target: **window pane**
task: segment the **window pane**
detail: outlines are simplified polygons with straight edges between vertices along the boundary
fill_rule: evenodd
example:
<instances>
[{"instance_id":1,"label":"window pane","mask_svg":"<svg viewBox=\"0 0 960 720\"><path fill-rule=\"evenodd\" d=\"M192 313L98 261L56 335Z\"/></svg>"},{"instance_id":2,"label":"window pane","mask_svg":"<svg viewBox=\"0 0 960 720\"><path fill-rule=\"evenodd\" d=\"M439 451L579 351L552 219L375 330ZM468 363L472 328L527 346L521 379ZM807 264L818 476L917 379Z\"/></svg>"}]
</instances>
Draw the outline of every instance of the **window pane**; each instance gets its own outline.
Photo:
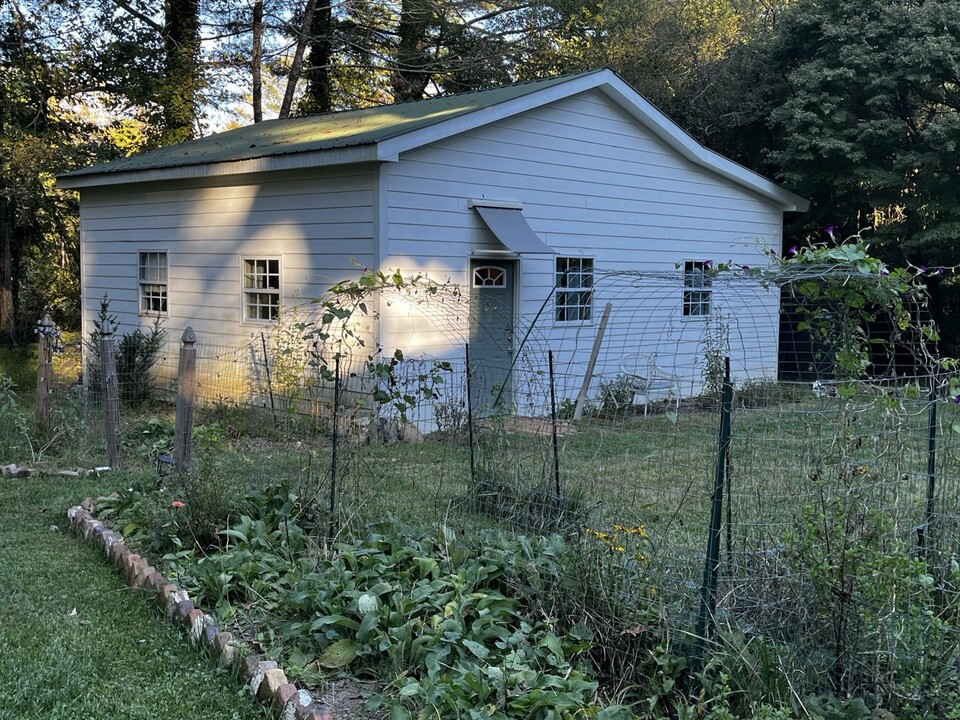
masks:
<instances>
[{"instance_id":1,"label":"window pane","mask_svg":"<svg viewBox=\"0 0 960 720\"><path fill-rule=\"evenodd\" d=\"M141 311L146 312L156 312L163 313L167 312L167 295L166 286L160 285L143 285L141 288Z\"/></svg>"},{"instance_id":2,"label":"window pane","mask_svg":"<svg viewBox=\"0 0 960 720\"><path fill-rule=\"evenodd\" d=\"M280 260L264 258L245 258L242 263L243 271L244 303L244 319L256 321L271 321L276 319L279 313L280 301Z\"/></svg>"},{"instance_id":3,"label":"window pane","mask_svg":"<svg viewBox=\"0 0 960 720\"><path fill-rule=\"evenodd\" d=\"M593 258L556 258L557 271L555 301L555 320L559 322L589 321L592 315L593 291Z\"/></svg>"},{"instance_id":4,"label":"window pane","mask_svg":"<svg viewBox=\"0 0 960 720\"><path fill-rule=\"evenodd\" d=\"M167 313L167 254L163 252L139 252L138 257L138 274L140 285L140 311L146 313Z\"/></svg>"},{"instance_id":5,"label":"window pane","mask_svg":"<svg viewBox=\"0 0 960 720\"><path fill-rule=\"evenodd\" d=\"M692 288L683 292L682 315L692 317L706 316L710 314L711 295L712 291L708 289L712 286L712 279L709 273L710 261L685 261L683 284L685 288Z\"/></svg>"}]
</instances>

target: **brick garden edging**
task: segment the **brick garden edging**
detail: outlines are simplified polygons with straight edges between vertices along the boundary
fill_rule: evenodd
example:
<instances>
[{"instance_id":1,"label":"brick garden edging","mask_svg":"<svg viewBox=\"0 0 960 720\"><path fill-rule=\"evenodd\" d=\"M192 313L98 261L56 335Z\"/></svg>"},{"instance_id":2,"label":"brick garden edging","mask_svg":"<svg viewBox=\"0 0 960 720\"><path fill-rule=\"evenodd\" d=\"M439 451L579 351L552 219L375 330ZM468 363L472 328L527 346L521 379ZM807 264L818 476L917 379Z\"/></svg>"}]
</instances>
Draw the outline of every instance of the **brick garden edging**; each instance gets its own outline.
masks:
<instances>
[{"instance_id":1,"label":"brick garden edging","mask_svg":"<svg viewBox=\"0 0 960 720\"><path fill-rule=\"evenodd\" d=\"M326 705L316 702L309 691L298 688L288 681L283 671L274 661L266 660L255 654L247 654L247 649L227 632L221 632L211 616L196 607L185 591L166 579L148 560L133 552L125 545L122 535L111 530L92 515L94 500L87 497L82 503L67 510L68 527L86 540L99 546L123 576L128 585L153 596L169 620L184 628L193 644L207 649L221 666L237 666L241 679L251 690L256 698L270 707L274 716L280 720L332 720L331 709Z\"/></svg>"}]
</instances>

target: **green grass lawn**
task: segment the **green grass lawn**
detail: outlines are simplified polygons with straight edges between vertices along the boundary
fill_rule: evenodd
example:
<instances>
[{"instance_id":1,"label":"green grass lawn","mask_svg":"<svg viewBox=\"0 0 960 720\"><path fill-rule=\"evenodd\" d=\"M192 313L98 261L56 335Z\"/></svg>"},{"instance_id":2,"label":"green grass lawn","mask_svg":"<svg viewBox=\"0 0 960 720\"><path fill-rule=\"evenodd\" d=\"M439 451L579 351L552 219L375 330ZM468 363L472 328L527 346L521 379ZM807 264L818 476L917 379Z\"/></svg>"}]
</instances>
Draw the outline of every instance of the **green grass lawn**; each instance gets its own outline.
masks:
<instances>
[{"instance_id":1,"label":"green grass lawn","mask_svg":"<svg viewBox=\"0 0 960 720\"><path fill-rule=\"evenodd\" d=\"M145 597L128 588L99 550L65 531L65 509L85 497L112 490L119 477L97 479L53 478L0 479L0 716L3 720L77 718L88 720L144 719L241 720L269 717L243 690L231 671L218 669L210 660L190 646L184 634L167 622Z\"/></svg>"}]
</instances>

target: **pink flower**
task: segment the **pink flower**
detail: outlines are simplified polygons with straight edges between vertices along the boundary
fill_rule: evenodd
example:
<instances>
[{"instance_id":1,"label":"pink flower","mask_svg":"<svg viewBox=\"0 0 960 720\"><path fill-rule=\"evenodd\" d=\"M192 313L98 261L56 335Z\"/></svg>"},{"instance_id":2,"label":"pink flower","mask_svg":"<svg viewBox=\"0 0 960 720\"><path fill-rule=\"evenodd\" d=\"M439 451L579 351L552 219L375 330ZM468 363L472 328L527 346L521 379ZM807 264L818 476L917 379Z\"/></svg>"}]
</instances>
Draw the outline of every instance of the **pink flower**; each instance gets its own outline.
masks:
<instances>
[{"instance_id":1,"label":"pink flower","mask_svg":"<svg viewBox=\"0 0 960 720\"><path fill-rule=\"evenodd\" d=\"M171 506L178 509L184 507L185 503L181 501L177 500L176 500L171 503Z\"/></svg>"}]
</instances>

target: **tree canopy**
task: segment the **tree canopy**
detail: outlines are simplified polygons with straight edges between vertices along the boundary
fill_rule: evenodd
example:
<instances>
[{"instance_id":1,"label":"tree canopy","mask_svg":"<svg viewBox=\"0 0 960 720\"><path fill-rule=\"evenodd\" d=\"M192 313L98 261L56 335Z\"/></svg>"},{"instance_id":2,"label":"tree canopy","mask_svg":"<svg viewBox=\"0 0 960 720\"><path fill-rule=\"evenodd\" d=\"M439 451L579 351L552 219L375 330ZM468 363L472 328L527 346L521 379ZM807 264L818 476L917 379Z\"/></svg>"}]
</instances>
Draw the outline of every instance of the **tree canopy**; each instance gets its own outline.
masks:
<instances>
[{"instance_id":1,"label":"tree canopy","mask_svg":"<svg viewBox=\"0 0 960 720\"><path fill-rule=\"evenodd\" d=\"M77 285L75 215L70 195L56 192L51 177L76 165L186 139L219 127L283 115L330 111L467 90L608 65L702 142L814 200L812 210L793 225L791 241L807 236L823 240L823 227L835 225L837 238L865 230L886 260L954 266L960 223L956 146L960 138L958 68L960 61L960 0L365 0L253 0L240 4L226 0L7 0L0 9L0 333L12 334L15 319L44 307L60 307L74 319L76 301L66 298ZM941 311L950 306L950 286L938 286ZM68 268L70 283L53 278L53 268Z\"/></svg>"}]
</instances>

